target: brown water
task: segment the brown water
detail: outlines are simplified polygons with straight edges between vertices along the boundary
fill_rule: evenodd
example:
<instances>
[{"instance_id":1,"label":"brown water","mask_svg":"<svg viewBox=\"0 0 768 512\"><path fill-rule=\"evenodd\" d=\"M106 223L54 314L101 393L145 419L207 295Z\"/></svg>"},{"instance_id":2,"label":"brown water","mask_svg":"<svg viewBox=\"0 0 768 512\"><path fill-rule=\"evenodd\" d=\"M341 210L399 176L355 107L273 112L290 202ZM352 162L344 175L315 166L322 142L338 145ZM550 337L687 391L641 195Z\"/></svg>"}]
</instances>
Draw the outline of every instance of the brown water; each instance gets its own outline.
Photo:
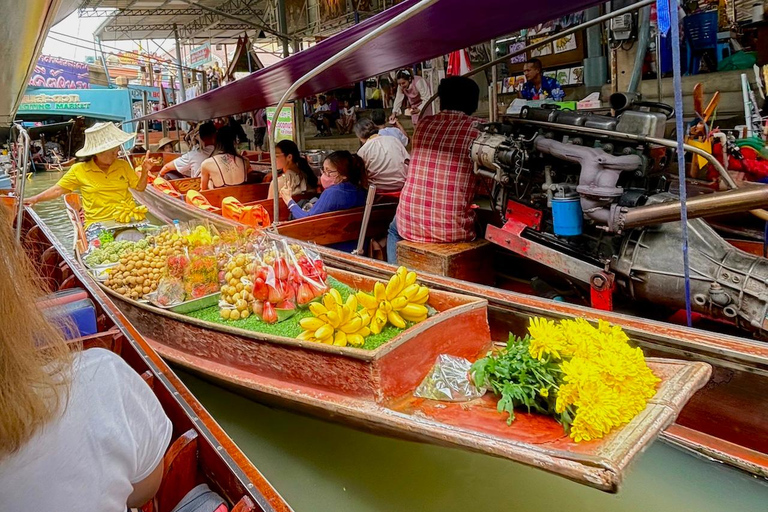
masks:
<instances>
[{"instance_id":1,"label":"brown water","mask_svg":"<svg viewBox=\"0 0 768 512\"><path fill-rule=\"evenodd\" d=\"M494 511L537 512L560 510L568 512L727 512L768 512L768 486L766 482L717 464L697 459L660 442L654 444L631 466L619 495L609 495L526 466L480 454L381 437L258 404L180 371L181 378L252 461L297 511L411 512ZM34 207L70 248L72 237L61 200ZM55 183L57 174L37 175L27 186L30 195Z\"/></svg>"}]
</instances>

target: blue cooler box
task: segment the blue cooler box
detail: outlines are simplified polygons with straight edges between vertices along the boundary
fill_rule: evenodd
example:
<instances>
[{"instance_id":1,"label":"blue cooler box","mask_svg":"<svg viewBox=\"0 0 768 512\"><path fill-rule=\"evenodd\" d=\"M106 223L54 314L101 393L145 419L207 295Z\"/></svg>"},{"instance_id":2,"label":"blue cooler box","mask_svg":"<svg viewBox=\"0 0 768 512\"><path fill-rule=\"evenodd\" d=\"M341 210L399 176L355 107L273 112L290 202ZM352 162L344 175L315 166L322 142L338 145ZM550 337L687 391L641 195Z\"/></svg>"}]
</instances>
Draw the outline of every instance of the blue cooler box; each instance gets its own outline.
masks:
<instances>
[{"instance_id":1,"label":"blue cooler box","mask_svg":"<svg viewBox=\"0 0 768 512\"><path fill-rule=\"evenodd\" d=\"M66 304L45 309L46 317L53 323L61 327L64 331L66 339L73 339L96 334L98 331L96 320L96 312L94 304L89 298L74 301Z\"/></svg>"}]
</instances>

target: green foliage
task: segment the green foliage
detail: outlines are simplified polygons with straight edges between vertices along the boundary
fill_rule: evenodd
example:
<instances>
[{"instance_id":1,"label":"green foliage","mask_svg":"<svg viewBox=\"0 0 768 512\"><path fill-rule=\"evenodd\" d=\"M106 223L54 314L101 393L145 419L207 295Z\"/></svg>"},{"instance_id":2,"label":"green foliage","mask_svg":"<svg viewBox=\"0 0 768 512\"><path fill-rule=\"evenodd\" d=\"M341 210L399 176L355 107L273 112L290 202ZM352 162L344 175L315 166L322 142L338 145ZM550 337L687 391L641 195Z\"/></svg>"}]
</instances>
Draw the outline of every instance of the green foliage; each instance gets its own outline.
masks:
<instances>
[{"instance_id":1,"label":"green foliage","mask_svg":"<svg viewBox=\"0 0 768 512\"><path fill-rule=\"evenodd\" d=\"M547 359L539 361L529 354L529 335L522 339L510 334L506 347L475 362L469 370L476 386L483 386L490 389L500 398L497 407L499 412L510 414L507 423L511 424L515 418L514 408L525 407L527 411L554 416L567 429L572 420L572 413L567 410L560 414L555 412L556 397L562 377L560 365Z\"/></svg>"}]
</instances>

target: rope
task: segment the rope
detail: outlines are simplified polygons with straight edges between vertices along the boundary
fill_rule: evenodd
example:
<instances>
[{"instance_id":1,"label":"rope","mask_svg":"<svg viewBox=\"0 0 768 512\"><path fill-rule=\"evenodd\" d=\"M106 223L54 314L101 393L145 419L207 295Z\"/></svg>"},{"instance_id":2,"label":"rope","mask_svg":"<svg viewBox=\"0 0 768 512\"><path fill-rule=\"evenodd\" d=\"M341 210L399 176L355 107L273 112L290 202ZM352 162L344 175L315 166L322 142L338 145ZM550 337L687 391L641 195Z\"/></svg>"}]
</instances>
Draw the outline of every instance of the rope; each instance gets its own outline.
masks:
<instances>
[{"instance_id":1,"label":"rope","mask_svg":"<svg viewBox=\"0 0 768 512\"><path fill-rule=\"evenodd\" d=\"M692 327L692 315L690 277L687 199L687 192L684 149L684 141L683 104L681 76L679 20L677 0L657 0L657 11L669 11L669 26L671 31L673 69L674 102L675 112L678 171L678 176L680 185L679 192L681 204L681 225L685 296L686 318L688 327Z\"/></svg>"}]
</instances>

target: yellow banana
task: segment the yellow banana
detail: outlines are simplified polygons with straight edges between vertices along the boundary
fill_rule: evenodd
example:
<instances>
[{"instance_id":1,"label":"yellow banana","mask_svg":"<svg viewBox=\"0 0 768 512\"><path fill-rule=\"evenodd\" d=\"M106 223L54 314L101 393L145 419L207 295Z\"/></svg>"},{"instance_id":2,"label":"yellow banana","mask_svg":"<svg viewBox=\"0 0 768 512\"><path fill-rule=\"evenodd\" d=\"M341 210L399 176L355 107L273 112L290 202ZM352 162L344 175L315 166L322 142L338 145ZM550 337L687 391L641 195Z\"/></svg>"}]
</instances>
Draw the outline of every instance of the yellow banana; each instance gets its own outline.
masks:
<instances>
[{"instance_id":1,"label":"yellow banana","mask_svg":"<svg viewBox=\"0 0 768 512\"><path fill-rule=\"evenodd\" d=\"M324 295L322 299L324 305L328 311L334 311L338 305L333 295L329 292Z\"/></svg>"},{"instance_id":2,"label":"yellow banana","mask_svg":"<svg viewBox=\"0 0 768 512\"><path fill-rule=\"evenodd\" d=\"M429 290L426 286L421 286L416 294L411 298L411 302L418 304L423 304L427 302L429 298Z\"/></svg>"},{"instance_id":3,"label":"yellow banana","mask_svg":"<svg viewBox=\"0 0 768 512\"><path fill-rule=\"evenodd\" d=\"M392 302L391 300L391 306L393 310L398 311L402 309L407 306L409 302L408 298L405 297L401 295L393 300Z\"/></svg>"},{"instance_id":4,"label":"yellow banana","mask_svg":"<svg viewBox=\"0 0 768 512\"><path fill-rule=\"evenodd\" d=\"M307 330L303 332L297 337L297 339L305 341L317 341L314 337L314 331Z\"/></svg>"},{"instance_id":5,"label":"yellow banana","mask_svg":"<svg viewBox=\"0 0 768 512\"><path fill-rule=\"evenodd\" d=\"M345 303L345 305L350 311L355 312L357 311L358 307L358 302L357 298L354 294L350 294Z\"/></svg>"},{"instance_id":6,"label":"yellow banana","mask_svg":"<svg viewBox=\"0 0 768 512\"><path fill-rule=\"evenodd\" d=\"M403 288L403 283L399 275L395 274L390 279L385 288L386 292L386 299L391 301L399 295Z\"/></svg>"},{"instance_id":7,"label":"yellow banana","mask_svg":"<svg viewBox=\"0 0 768 512\"><path fill-rule=\"evenodd\" d=\"M408 272L407 268L404 266L399 266L396 271L396 273L401 281L401 282L405 282L406 277Z\"/></svg>"},{"instance_id":8,"label":"yellow banana","mask_svg":"<svg viewBox=\"0 0 768 512\"><path fill-rule=\"evenodd\" d=\"M327 323L316 317L308 317L300 320L299 323L301 327L307 331L315 331Z\"/></svg>"},{"instance_id":9,"label":"yellow banana","mask_svg":"<svg viewBox=\"0 0 768 512\"><path fill-rule=\"evenodd\" d=\"M320 317L328 313L328 308L324 305L318 302L312 302L309 304L309 308L313 315Z\"/></svg>"},{"instance_id":10,"label":"yellow banana","mask_svg":"<svg viewBox=\"0 0 768 512\"><path fill-rule=\"evenodd\" d=\"M364 338L370 335L371 333L371 331L369 327L364 327L360 329L356 334L361 336Z\"/></svg>"},{"instance_id":11,"label":"yellow banana","mask_svg":"<svg viewBox=\"0 0 768 512\"><path fill-rule=\"evenodd\" d=\"M340 326L341 331L345 333L350 334L354 333L360 330L363 326L362 319L358 316L356 316L348 322Z\"/></svg>"},{"instance_id":12,"label":"yellow banana","mask_svg":"<svg viewBox=\"0 0 768 512\"><path fill-rule=\"evenodd\" d=\"M409 285L404 288L399 297L404 297L409 301L419 292L420 286L414 283Z\"/></svg>"},{"instance_id":13,"label":"yellow banana","mask_svg":"<svg viewBox=\"0 0 768 512\"><path fill-rule=\"evenodd\" d=\"M411 271L407 273L405 279L404 278L405 287L411 286L415 283L417 278L417 274L416 273Z\"/></svg>"},{"instance_id":14,"label":"yellow banana","mask_svg":"<svg viewBox=\"0 0 768 512\"><path fill-rule=\"evenodd\" d=\"M383 321L378 316L374 317L369 325L370 332L373 334L379 334L383 328L386 324L386 317Z\"/></svg>"},{"instance_id":15,"label":"yellow banana","mask_svg":"<svg viewBox=\"0 0 768 512\"><path fill-rule=\"evenodd\" d=\"M425 316L429 313L426 307L422 305L411 303L399 311L400 315L404 317L420 317Z\"/></svg>"},{"instance_id":16,"label":"yellow banana","mask_svg":"<svg viewBox=\"0 0 768 512\"><path fill-rule=\"evenodd\" d=\"M327 313L328 324L334 329L338 328L342 321L341 317L338 311L333 310ZM319 338L321 336L316 336Z\"/></svg>"},{"instance_id":17,"label":"yellow banana","mask_svg":"<svg viewBox=\"0 0 768 512\"><path fill-rule=\"evenodd\" d=\"M364 338L362 335L358 334L349 334L346 339L347 343L352 346L359 347L363 346L364 344Z\"/></svg>"},{"instance_id":18,"label":"yellow banana","mask_svg":"<svg viewBox=\"0 0 768 512\"><path fill-rule=\"evenodd\" d=\"M374 320L378 321L382 326L386 324L387 318L387 312L380 308L376 312L374 316Z\"/></svg>"},{"instance_id":19,"label":"yellow banana","mask_svg":"<svg viewBox=\"0 0 768 512\"><path fill-rule=\"evenodd\" d=\"M409 322L416 324L421 322L427 319L427 315L425 315L417 317L410 317L406 315L400 315L404 318L403 319Z\"/></svg>"},{"instance_id":20,"label":"yellow banana","mask_svg":"<svg viewBox=\"0 0 768 512\"><path fill-rule=\"evenodd\" d=\"M374 296L363 292L357 292L356 297L358 302L364 309L369 310L375 310L378 306L378 302Z\"/></svg>"},{"instance_id":21,"label":"yellow banana","mask_svg":"<svg viewBox=\"0 0 768 512\"><path fill-rule=\"evenodd\" d=\"M398 328L402 329L406 327L405 321L403 319L396 311L390 311L387 316L387 318L392 325Z\"/></svg>"},{"instance_id":22,"label":"yellow banana","mask_svg":"<svg viewBox=\"0 0 768 512\"><path fill-rule=\"evenodd\" d=\"M330 324L326 324L321 327L315 331L315 336L319 341L323 342L327 338L332 337L334 333L334 329Z\"/></svg>"},{"instance_id":23,"label":"yellow banana","mask_svg":"<svg viewBox=\"0 0 768 512\"><path fill-rule=\"evenodd\" d=\"M347 345L347 334L341 331L338 331L335 333L333 345L338 346L342 346L342 347Z\"/></svg>"},{"instance_id":24,"label":"yellow banana","mask_svg":"<svg viewBox=\"0 0 768 512\"><path fill-rule=\"evenodd\" d=\"M374 286L374 295L375 299L379 302L386 299L386 286L382 283L377 281Z\"/></svg>"},{"instance_id":25,"label":"yellow banana","mask_svg":"<svg viewBox=\"0 0 768 512\"><path fill-rule=\"evenodd\" d=\"M344 303L341 296L339 291L333 288L331 288L328 293L332 296L336 303L336 304L341 305Z\"/></svg>"}]
</instances>

